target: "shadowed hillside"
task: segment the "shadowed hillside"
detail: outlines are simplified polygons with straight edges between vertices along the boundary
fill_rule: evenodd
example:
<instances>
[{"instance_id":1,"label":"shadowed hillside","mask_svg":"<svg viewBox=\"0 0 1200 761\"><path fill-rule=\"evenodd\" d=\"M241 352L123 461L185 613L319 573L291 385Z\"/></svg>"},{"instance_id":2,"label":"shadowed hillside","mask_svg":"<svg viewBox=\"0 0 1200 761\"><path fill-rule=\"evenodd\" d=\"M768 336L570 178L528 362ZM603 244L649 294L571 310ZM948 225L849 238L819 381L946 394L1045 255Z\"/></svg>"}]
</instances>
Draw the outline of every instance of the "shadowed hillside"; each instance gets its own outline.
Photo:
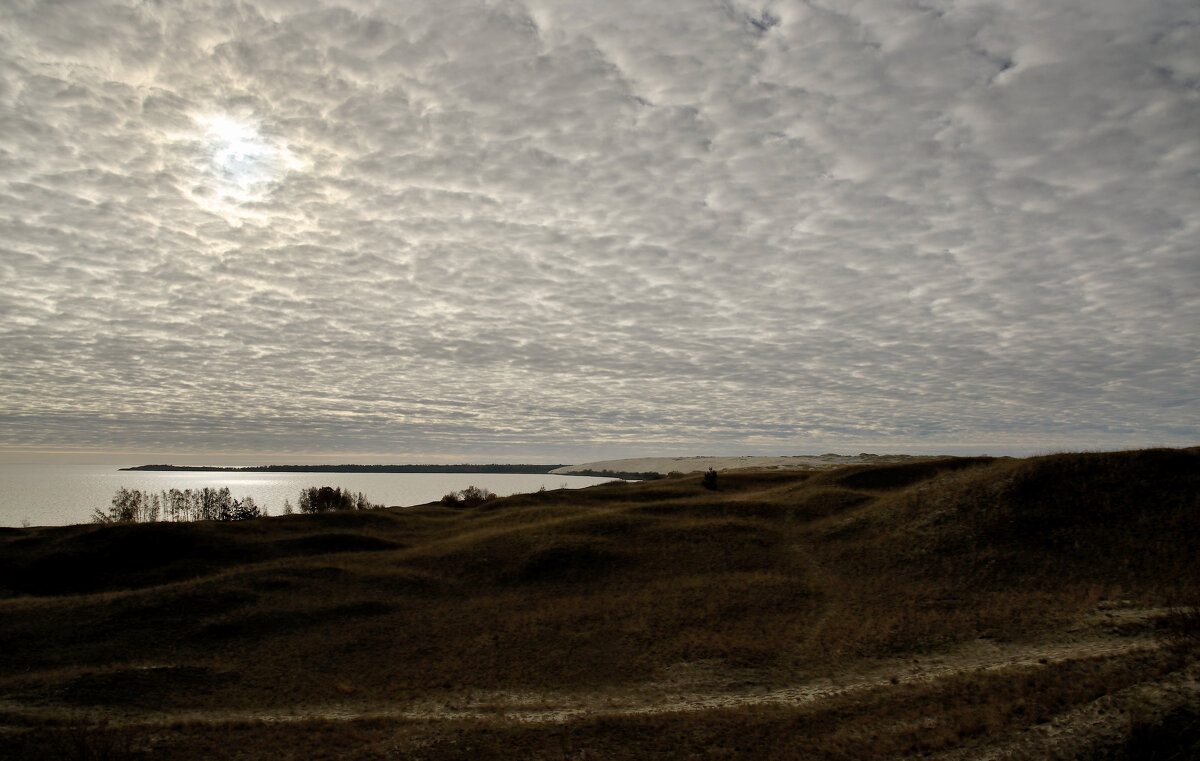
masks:
<instances>
[{"instance_id":1,"label":"shadowed hillside","mask_svg":"<svg viewBox=\"0 0 1200 761\"><path fill-rule=\"evenodd\" d=\"M1187 648L1158 646L1166 639L1186 640L1189 604L1200 602L1200 449L1046 456L1032 459L951 458L893 465L862 465L815 473L786 471L721 473L712 491L697 477L513 496L467 510L435 506L212 523L6 529L0 532L0 724L0 757L202 758L233 739L242 758L888 758L1035 740L1039 725L1108 701L1126 716L1141 684L1177 682L1196 668ZM1133 719L1108 739L1078 737L1072 758L1131 758L1121 744L1136 741ZM1170 706L1184 744L1196 701L1184 691ZM1167 726L1143 705L1146 733Z\"/></svg>"}]
</instances>

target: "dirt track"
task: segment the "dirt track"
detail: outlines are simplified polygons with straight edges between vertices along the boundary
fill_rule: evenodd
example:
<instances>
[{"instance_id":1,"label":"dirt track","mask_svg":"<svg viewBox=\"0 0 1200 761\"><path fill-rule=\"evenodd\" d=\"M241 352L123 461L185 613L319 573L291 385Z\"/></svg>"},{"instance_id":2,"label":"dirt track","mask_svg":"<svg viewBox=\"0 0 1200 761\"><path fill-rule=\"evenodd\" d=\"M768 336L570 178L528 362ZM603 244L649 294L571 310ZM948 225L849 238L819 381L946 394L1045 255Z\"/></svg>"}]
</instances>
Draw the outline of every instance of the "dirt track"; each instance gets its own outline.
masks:
<instances>
[{"instance_id":1,"label":"dirt track","mask_svg":"<svg viewBox=\"0 0 1200 761\"><path fill-rule=\"evenodd\" d=\"M891 690L905 684L928 683L970 673L995 673L1039 668L1062 662L1120 657L1161 648L1161 642L1146 635L1121 636L1112 624L1148 620L1162 611L1123 608L1102 610L1072 630L1075 640L1034 645L1014 645L981 640L925 657L879 661L785 687L763 687L753 673L727 670L714 663L680 664L666 671L660 680L619 687L601 693L496 691L447 693L421 701L388 703L351 701L258 710L196 710L160 712L109 710L83 712L85 722L105 721L109 727L154 728L182 722L215 725L261 722L350 721L361 719L390 719L413 722L473 721L559 725L586 718L700 712L758 706L773 707L802 706L852 694ZM1054 757L1061 751L1070 752L1118 741L1133 720L1127 708L1131 703L1162 715L1176 706L1200 702L1200 664L1193 665L1160 681L1146 682L1064 712L1050 722L1002 736L988 738L936 755L937 761L964 761ZM0 702L0 732L25 722L59 724L81 721L79 709Z\"/></svg>"},{"instance_id":2,"label":"dirt track","mask_svg":"<svg viewBox=\"0 0 1200 761\"><path fill-rule=\"evenodd\" d=\"M969 672L989 672L1041 666L1071 660L1110 657L1158 647L1158 643L1145 637L1113 637L1089 638L1071 643L1030 646L1008 646L982 641L934 656L872 664L870 668L856 669L786 687L767 689L752 687L752 675L724 673L706 664L681 665L659 681L637 684L600 693L485 691L446 694L426 701L401 703L343 702L257 710L204 710L164 712L88 711L92 719L106 718L112 725L159 725L177 722L226 723L259 721L278 722L388 718L425 721L476 720L539 723L562 723L583 717L644 715L683 712L697 712L751 706L795 706L861 691L884 689L908 683L926 683ZM79 710L0 703L0 713L36 720L66 719Z\"/></svg>"}]
</instances>

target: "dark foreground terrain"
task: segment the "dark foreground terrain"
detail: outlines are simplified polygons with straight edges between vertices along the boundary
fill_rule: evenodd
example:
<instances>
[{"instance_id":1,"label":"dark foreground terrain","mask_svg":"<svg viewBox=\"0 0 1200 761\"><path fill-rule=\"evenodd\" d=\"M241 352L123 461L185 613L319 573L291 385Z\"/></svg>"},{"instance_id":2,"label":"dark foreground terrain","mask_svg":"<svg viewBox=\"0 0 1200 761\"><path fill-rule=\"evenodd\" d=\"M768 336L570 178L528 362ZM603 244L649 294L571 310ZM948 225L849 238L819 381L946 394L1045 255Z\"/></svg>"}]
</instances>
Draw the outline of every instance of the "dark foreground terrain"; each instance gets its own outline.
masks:
<instances>
[{"instance_id":1,"label":"dark foreground terrain","mask_svg":"<svg viewBox=\"0 0 1200 761\"><path fill-rule=\"evenodd\" d=\"M1200 636L1200 449L1057 455L1024 460L963 458L807 472L721 473L711 491L699 476L511 497L466 510L437 506L210 523L0 529L0 759L759 759L1030 758L1119 759L1200 757L1197 641Z\"/></svg>"}]
</instances>

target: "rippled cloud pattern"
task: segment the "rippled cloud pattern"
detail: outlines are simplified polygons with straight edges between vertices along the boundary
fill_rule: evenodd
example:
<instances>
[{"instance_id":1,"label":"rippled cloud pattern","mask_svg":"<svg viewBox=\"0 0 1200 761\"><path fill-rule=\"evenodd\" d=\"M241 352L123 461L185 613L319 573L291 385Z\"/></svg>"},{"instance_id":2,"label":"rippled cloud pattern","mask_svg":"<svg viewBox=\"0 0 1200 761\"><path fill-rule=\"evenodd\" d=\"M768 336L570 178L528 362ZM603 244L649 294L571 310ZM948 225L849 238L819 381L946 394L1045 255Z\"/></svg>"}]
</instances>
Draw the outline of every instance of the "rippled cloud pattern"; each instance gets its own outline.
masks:
<instances>
[{"instance_id":1,"label":"rippled cloud pattern","mask_svg":"<svg viewBox=\"0 0 1200 761\"><path fill-rule=\"evenodd\" d=\"M1190 0L968 0L544 2L540 0L145 2L8 0L0 15L0 449L380 453L403 459L473 458L572 461L644 454L811 453L818 451L1007 451L1196 444L1200 431L1200 6Z\"/></svg>"}]
</instances>

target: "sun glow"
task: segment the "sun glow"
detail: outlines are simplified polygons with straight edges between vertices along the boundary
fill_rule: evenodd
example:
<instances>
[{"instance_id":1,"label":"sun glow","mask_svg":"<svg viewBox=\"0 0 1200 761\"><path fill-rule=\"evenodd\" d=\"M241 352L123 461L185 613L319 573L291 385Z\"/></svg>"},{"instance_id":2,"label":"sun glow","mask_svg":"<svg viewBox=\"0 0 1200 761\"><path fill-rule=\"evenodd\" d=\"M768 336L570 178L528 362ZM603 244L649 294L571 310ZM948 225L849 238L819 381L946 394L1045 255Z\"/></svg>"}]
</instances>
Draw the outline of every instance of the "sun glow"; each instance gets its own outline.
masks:
<instances>
[{"instance_id":1,"label":"sun glow","mask_svg":"<svg viewBox=\"0 0 1200 761\"><path fill-rule=\"evenodd\" d=\"M211 153L212 167L221 179L230 184L248 190L261 183L271 181L270 167L276 152L250 123L219 117L212 120L207 129Z\"/></svg>"},{"instance_id":2,"label":"sun glow","mask_svg":"<svg viewBox=\"0 0 1200 761\"><path fill-rule=\"evenodd\" d=\"M249 118L224 114L199 116L195 120L201 131L197 161L198 181L191 193L193 200L203 208L218 213L234 222L262 215L252 206L266 200L288 172L296 168L299 164L287 148L276 139L264 134L259 124Z\"/></svg>"}]
</instances>

